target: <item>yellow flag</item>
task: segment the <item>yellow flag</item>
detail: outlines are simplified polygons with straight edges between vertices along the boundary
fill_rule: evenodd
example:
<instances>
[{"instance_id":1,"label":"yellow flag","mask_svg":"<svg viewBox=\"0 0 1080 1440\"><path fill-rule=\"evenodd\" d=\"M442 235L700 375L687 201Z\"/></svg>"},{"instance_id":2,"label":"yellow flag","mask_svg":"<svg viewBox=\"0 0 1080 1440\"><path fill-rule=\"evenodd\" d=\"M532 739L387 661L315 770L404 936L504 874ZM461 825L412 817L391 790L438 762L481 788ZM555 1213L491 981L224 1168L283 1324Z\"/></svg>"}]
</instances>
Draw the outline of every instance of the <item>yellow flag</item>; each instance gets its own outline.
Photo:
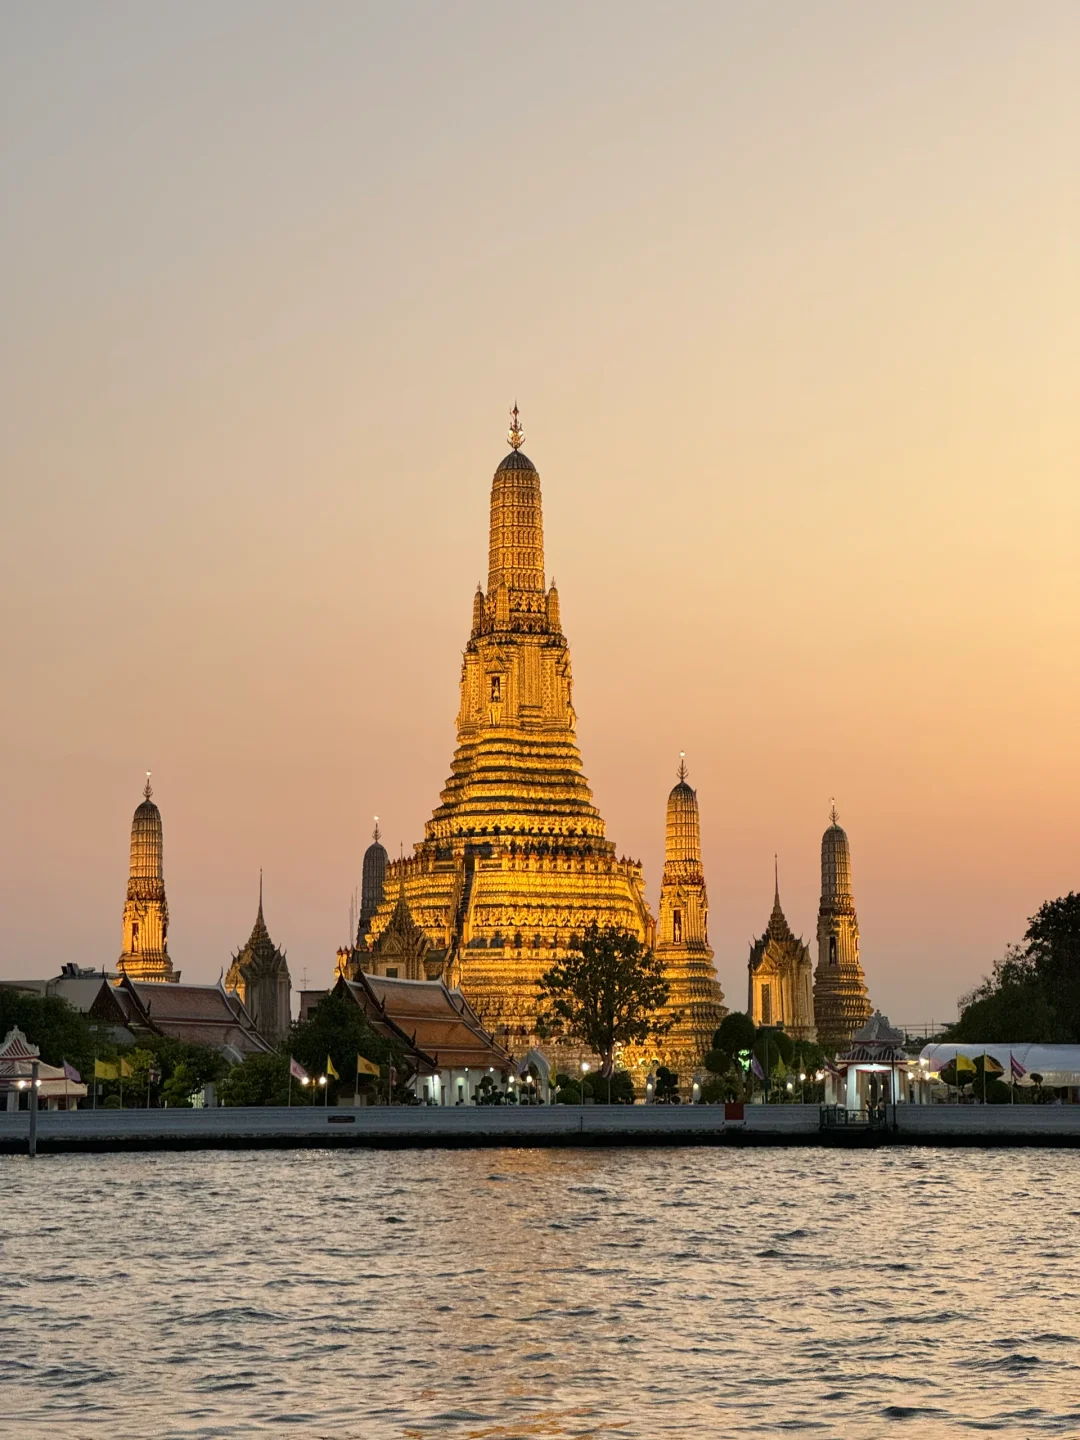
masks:
<instances>
[{"instance_id":1,"label":"yellow flag","mask_svg":"<svg viewBox=\"0 0 1080 1440\"><path fill-rule=\"evenodd\" d=\"M113 1080L119 1078L119 1072L117 1064L113 1062L107 1062L95 1059L94 1068L95 1079Z\"/></svg>"},{"instance_id":2,"label":"yellow flag","mask_svg":"<svg viewBox=\"0 0 1080 1440\"><path fill-rule=\"evenodd\" d=\"M955 1068L958 1073L968 1072L972 1073L976 1073L976 1065L969 1057L962 1055L957 1055L955 1059Z\"/></svg>"},{"instance_id":3,"label":"yellow flag","mask_svg":"<svg viewBox=\"0 0 1080 1440\"><path fill-rule=\"evenodd\" d=\"M328 1054L326 1068L328 1076L338 1079L340 1078L333 1064L331 1057Z\"/></svg>"},{"instance_id":4,"label":"yellow flag","mask_svg":"<svg viewBox=\"0 0 1080 1440\"><path fill-rule=\"evenodd\" d=\"M380 1074L380 1066L359 1055L357 1057L357 1074L364 1074L378 1077Z\"/></svg>"},{"instance_id":5,"label":"yellow flag","mask_svg":"<svg viewBox=\"0 0 1080 1440\"><path fill-rule=\"evenodd\" d=\"M130 1077L132 1073L130 1065L125 1060L121 1059L119 1063L119 1070L121 1078L126 1078Z\"/></svg>"}]
</instances>

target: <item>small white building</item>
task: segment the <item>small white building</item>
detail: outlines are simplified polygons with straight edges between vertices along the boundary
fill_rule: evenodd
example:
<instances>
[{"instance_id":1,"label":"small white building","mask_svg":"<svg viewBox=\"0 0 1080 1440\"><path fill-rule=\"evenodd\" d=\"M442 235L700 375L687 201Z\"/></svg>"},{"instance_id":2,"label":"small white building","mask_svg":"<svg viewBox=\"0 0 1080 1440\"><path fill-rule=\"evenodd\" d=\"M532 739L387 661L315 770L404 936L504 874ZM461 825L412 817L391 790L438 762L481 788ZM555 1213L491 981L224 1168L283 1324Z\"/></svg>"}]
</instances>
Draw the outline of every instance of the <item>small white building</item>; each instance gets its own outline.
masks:
<instances>
[{"instance_id":1,"label":"small white building","mask_svg":"<svg viewBox=\"0 0 1080 1440\"><path fill-rule=\"evenodd\" d=\"M63 1067L54 1067L40 1061L40 1048L32 1045L20 1028L14 1027L0 1046L0 1108L12 1111L29 1108L34 1065L37 1061L37 1091L39 1108L51 1110L75 1109L87 1093L87 1086Z\"/></svg>"},{"instance_id":2,"label":"small white building","mask_svg":"<svg viewBox=\"0 0 1080 1440\"><path fill-rule=\"evenodd\" d=\"M925 1068L910 1060L903 1047L904 1033L894 1028L880 1011L875 1011L865 1026L855 1033L850 1046L826 1071L826 1104L842 1106L850 1111L868 1110L882 1104L909 1103L924 1103L926 1096Z\"/></svg>"}]
</instances>

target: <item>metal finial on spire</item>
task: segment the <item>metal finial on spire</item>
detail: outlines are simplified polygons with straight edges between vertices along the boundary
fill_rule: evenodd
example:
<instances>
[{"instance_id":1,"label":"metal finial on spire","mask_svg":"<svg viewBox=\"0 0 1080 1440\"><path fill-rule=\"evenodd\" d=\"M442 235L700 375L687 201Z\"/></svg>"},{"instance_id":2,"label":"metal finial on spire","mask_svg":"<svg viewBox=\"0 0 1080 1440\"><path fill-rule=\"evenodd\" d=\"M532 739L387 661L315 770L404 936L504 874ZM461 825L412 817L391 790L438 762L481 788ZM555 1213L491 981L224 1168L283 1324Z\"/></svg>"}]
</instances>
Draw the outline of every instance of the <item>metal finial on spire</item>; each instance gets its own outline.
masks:
<instances>
[{"instance_id":1,"label":"metal finial on spire","mask_svg":"<svg viewBox=\"0 0 1080 1440\"><path fill-rule=\"evenodd\" d=\"M376 814L374 817L374 822L373 839L377 844L381 838L381 832L379 826L379 818Z\"/></svg>"},{"instance_id":2,"label":"metal finial on spire","mask_svg":"<svg viewBox=\"0 0 1080 1440\"><path fill-rule=\"evenodd\" d=\"M263 911L263 868L260 866L259 893L259 901L258 912L260 917L262 917Z\"/></svg>"},{"instance_id":3,"label":"metal finial on spire","mask_svg":"<svg viewBox=\"0 0 1080 1440\"><path fill-rule=\"evenodd\" d=\"M680 752L680 763L678 771L678 777L679 781L685 783L688 773L685 761L685 752Z\"/></svg>"},{"instance_id":4,"label":"metal finial on spire","mask_svg":"<svg viewBox=\"0 0 1080 1440\"><path fill-rule=\"evenodd\" d=\"M778 855L774 853L774 892L775 902L778 907L779 904L778 868Z\"/></svg>"},{"instance_id":5,"label":"metal finial on spire","mask_svg":"<svg viewBox=\"0 0 1080 1440\"><path fill-rule=\"evenodd\" d=\"M830 803L831 807L830 812L830 818L833 826L837 826L839 817L834 797L830 797Z\"/></svg>"},{"instance_id":6,"label":"metal finial on spire","mask_svg":"<svg viewBox=\"0 0 1080 1440\"><path fill-rule=\"evenodd\" d=\"M149 800L153 793L151 783L151 773L148 769L146 773L146 781L143 793L145 798Z\"/></svg>"},{"instance_id":7,"label":"metal finial on spire","mask_svg":"<svg viewBox=\"0 0 1080 1440\"><path fill-rule=\"evenodd\" d=\"M515 404L510 412L512 421L508 436L509 443L514 450L519 450L524 441L525 435L520 423L519 410L515 399Z\"/></svg>"}]
</instances>

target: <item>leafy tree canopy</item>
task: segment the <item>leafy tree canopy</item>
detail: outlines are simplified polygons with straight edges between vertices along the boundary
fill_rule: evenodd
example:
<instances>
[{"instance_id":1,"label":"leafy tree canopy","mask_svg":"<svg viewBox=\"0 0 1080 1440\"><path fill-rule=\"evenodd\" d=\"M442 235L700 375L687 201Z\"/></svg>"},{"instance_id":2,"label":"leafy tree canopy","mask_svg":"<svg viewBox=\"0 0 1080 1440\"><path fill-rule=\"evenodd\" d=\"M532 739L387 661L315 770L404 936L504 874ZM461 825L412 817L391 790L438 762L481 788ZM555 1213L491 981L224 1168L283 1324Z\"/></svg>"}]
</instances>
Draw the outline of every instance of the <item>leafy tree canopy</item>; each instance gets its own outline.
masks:
<instances>
[{"instance_id":1,"label":"leafy tree canopy","mask_svg":"<svg viewBox=\"0 0 1080 1440\"><path fill-rule=\"evenodd\" d=\"M945 1038L971 1042L1080 1043L1080 894L1071 894L1043 904L1030 920L1022 945L1010 947L985 979L962 1002L961 1017Z\"/></svg>"},{"instance_id":2,"label":"leafy tree canopy","mask_svg":"<svg viewBox=\"0 0 1080 1440\"><path fill-rule=\"evenodd\" d=\"M630 933L616 927L599 928L594 922L580 939L574 938L568 955L548 969L540 979L538 1031L553 1037L580 1042L601 1057L604 1074L612 1069L615 1047L620 1044L640 1044L668 1033L676 1019L661 1014L670 994L660 961Z\"/></svg>"},{"instance_id":3,"label":"leafy tree canopy","mask_svg":"<svg viewBox=\"0 0 1080 1440\"><path fill-rule=\"evenodd\" d=\"M757 1033L756 1028L750 1016L743 1012L732 1012L725 1016L713 1037L713 1048L733 1057L737 1056L741 1051L751 1051Z\"/></svg>"},{"instance_id":4,"label":"leafy tree canopy","mask_svg":"<svg viewBox=\"0 0 1080 1440\"><path fill-rule=\"evenodd\" d=\"M358 1004L330 993L321 1000L307 1021L293 1025L287 1044L288 1051L312 1077L327 1073L327 1058L331 1059L340 1079L329 1078L327 1099L334 1099L338 1092L352 1094L356 1081L356 1063L358 1055L381 1066L395 1065L401 1098L406 1098L403 1088L412 1071L404 1057L404 1049L376 1034ZM294 1087L294 1104L297 1090L308 1087Z\"/></svg>"},{"instance_id":5,"label":"leafy tree canopy","mask_svg":"<svg viewBox=\"0 0 1080 1440\"><path fill-rule=\"evenodd\" d=\"M65 1060L72 1064L87 1078L92 1073L94 1056L116 1048L109 1045L101 1028L59 996L46 996L22 993L8 987L0 987L0 1042L15 1025L22 1030L30 1043L39 1047L42 1062L58 1067Z\"/></svg>"}]
</instances>

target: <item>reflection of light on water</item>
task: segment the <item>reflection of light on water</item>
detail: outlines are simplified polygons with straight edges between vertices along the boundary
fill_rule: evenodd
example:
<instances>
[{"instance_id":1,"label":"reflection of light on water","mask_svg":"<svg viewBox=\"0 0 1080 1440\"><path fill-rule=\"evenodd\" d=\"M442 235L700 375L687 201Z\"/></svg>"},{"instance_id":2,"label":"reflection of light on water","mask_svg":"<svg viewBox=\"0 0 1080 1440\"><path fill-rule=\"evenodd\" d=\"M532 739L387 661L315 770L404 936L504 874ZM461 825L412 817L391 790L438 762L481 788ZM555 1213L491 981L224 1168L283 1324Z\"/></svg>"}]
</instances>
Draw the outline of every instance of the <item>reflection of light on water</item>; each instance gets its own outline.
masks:
<instances>
[{"instance_id":1,"label":"reflection of light on water","mask_svg":"<svg viewBox=\"0 0 1080 1440\"><path fill-rule=\"evenodd\" d=\"M0 1327L34 1336L5 1373L5 1407L27 1435L71 1433L71 1407L79 1406L79 1440L145 1440L146 1435L270 1434L277 1440L504 1440L547 1435L567 1440L693 1440L818 1426L851 1440L880 1440L882 1420L920 1414L923 1435L996 1425L1006 1437L1073 1431L1076 1331L1068 1299L1080 1290L1080 1257L1068 1237L1080 1182L1080 1153L1044 1151L930 1151L737 1150L705 1147L677 1149L264 1152L49 1157L44 1172L16 1162L0 1167L0 1224L6 1288L0 1288ZM1018 1359L1000 1348L1023 1336ZM1039 1427L1008 1416L1039 1412Z\"/></svg>"}]
</instances>

